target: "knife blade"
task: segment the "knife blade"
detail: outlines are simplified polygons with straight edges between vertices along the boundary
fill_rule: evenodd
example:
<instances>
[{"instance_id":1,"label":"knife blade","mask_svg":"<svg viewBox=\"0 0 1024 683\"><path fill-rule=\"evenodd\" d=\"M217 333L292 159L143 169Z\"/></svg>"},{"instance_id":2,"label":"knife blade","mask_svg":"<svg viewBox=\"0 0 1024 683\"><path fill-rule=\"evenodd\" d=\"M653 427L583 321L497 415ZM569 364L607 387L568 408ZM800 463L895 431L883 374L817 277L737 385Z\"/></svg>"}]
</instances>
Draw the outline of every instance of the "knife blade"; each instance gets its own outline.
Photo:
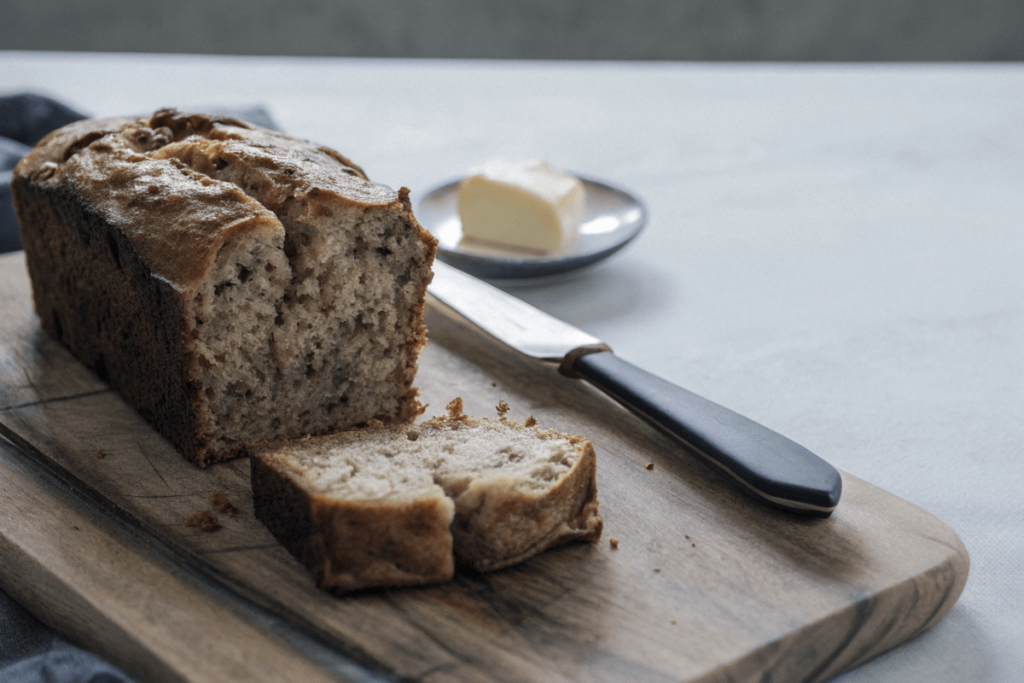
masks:
<instances>
[{"instance_id":1,"label":"knife blade","mask_svg":"<svg viewBox=\"0 0 1024 683\"><path fill-rule=\"evenodd\" d=\"M833 466L804 447L762 425L639 368L613 354L605 342L514 297L493 286L441 262L434 261L434 278L427 291L436 299L494 337L527 356L542 361L558 363L562 375L584 379L733 478L747 492L770 505L801 515L828 517L837 507L842 491L841 475Z\"/></svg>"}]
</instances>

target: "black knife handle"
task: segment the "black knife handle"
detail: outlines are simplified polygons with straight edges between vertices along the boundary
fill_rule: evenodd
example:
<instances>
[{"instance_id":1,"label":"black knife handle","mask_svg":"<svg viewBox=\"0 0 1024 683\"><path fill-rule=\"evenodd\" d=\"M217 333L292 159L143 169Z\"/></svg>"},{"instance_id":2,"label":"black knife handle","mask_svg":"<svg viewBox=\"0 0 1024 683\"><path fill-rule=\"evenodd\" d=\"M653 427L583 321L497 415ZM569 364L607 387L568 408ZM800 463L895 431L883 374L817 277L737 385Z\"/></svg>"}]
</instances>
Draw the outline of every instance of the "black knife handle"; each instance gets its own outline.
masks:
<instances>
[{"instance_id":1,"label":"black knife handle","mask_svg":"<svg viewBox=\"0 0 1024 683\"><path fill-rule=\"evenodd\" d=\"M825 461L797 443L745 417L636 367L609 352L600 352L579 356L572 366L576 373L647 421L674 437L743 484L747 491L775 506L804 515L828 517L839 502L843 483L838 471Z\"/></svg>"}]
</instances>

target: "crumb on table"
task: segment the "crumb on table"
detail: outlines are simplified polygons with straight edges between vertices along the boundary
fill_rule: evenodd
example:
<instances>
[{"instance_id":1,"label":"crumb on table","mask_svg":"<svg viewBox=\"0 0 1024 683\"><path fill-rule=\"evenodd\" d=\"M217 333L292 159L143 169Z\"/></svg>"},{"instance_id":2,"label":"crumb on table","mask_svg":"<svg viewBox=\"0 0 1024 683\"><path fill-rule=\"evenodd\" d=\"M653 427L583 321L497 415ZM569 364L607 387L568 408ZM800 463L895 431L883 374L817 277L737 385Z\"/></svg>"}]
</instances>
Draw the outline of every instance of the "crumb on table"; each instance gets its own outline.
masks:
<instances>
[{"instance_id":1,"label":"crumb on table","mask_svg":"<svg viewBox=\"0 0 1024 683\"><path fill-rule=\"evenodd\" d=\"M619 544L619 540L616 538L611 538L610 537L609 542L611 549L617 549Z\"/></svg>"},{"instance_id":2,"label":"crumb on table","mask_svg":"<svg viewBox=\"0 0 1024 683\"><path fill-rule=\"evenodd\" d=\"M654 462L650 462L646 464L645 467L648 470L653 470L654 466Z\"/></svg>"},{"instance_id":3,"label":"crumb on table","mask_svg":"<svg viewBox=\"0 0 1024 683\"><path fill-rule=\"evenodd\" d=\"M95 454L96 459L101 459L105 457L106 453L102 450L97 450Z\"/></svg>"}]
</instances>

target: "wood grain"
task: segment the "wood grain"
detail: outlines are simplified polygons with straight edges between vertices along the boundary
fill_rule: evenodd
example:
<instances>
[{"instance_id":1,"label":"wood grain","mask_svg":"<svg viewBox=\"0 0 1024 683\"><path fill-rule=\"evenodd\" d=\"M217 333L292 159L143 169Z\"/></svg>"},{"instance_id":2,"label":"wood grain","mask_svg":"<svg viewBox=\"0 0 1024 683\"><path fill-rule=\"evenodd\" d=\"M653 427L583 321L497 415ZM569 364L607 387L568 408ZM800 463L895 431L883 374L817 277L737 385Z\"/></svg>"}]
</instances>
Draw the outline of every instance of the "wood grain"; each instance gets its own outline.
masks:
<instances>
[{"instance_id":1,"label":"wood grain","mask_svg":"<svg viewBox=\"0 0 1024 683\"><path fill-rule=\"evenodd\" d=\"M175 681L278 680L329 681L338 679L225 601L212 599L208 582L198 580L162 554L150 540L117 524L77 497L69 488L55 483L0 439L0 498L3 502L0 518L0 582L6 591L31 608L38 618L60 630L69 639L104 655L140 681Z\"/></svg>"},{"instance_id":2,"label":"wood grain","mask_svg":"<svg viewBox=\"0 0 1024 683\"><path fill-rule=\"evenodd\" d=\"M534 365L433 305L427 313L430 341L422 357L418 382L430 415L440 413L449 399L462 395L468 414L491 415L499 400L508 401L517 420L533 414L543 426L588 436L598 453L598 487L606 535L598 545L574 545L550 551L520 566L488 575L460 573L452 583L418 589L370 592L337 599L317 590L305 571L253 517L245 458L200 470L186 461L127 405L36 326L21 255L0 257L0 432L62 477L84 487L107 514L126 520L171 550L177 561L293 624L369 668L421 681L588 680L825 680L904 641L944 617L962 591L968 571L968 555L956 534L938 519L908 503L845 473L843 501L831 519L810 521L771 509L741 494L722 476L585 384L559 376L554 368ZM221 490L240 510L236 516L215 512L223 528L211 534L183 524L188 515L211 508L210 495ZM55 542L48 532L25 537L9 533L4 525L5 552L34 552ZM129 633L119 662L145 658L148 642ZM52 576L51 564L41 560L32 572Z\"/></svg>"}]
</instances>

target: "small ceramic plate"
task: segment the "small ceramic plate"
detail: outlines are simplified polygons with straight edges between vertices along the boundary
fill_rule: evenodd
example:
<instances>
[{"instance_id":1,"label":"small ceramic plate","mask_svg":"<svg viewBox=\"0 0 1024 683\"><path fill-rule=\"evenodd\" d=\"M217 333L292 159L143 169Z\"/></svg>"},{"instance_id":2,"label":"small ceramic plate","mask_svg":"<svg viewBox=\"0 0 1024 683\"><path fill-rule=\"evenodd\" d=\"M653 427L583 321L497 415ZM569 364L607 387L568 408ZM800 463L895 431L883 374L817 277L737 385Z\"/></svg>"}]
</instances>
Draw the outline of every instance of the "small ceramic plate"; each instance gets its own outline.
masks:
<instances>
[{"instance_id":1,"label":"small ceramic plate","mask_svg":"<svg viewBox=\"0 0 1024 683\"><path fill-rule=\"evenodd\" d=\"M541 255L464 241L457 206L458 190L461 180L450 182L431 190L417 203L416 216L420 223L439 240L437 257L444 262L477 277L490 280L521 281L564 274L603 260L623 247L639 234L646 221L646 210L642 203L627 192L595 180L580 177L586 191L585 216L580 226L577 244L569 251Z\"/></svg>"}]
</instances>

